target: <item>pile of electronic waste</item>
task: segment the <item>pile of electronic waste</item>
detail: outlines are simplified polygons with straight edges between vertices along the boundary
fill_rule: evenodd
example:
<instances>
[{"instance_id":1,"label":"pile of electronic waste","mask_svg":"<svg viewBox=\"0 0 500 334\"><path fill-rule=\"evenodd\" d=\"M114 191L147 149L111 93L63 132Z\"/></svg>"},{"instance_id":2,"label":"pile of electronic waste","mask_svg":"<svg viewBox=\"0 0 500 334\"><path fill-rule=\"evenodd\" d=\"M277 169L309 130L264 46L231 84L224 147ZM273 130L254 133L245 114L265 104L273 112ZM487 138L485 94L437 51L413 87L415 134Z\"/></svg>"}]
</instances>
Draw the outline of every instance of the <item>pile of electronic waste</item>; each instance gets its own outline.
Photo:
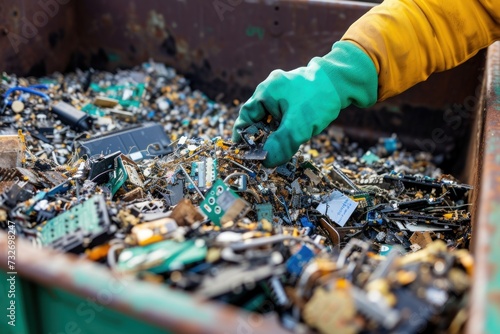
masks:
<instances>
[{"instance_id":1,"label":"pile of electronic waste","mask_svg":"<svg viewBox=\"0 0 500 334\"><path fill-rule=\"evenodd\" d=\"M471 235L469 195L471 187L461 184L432 165L430 154L405 152L395 136L383 138L374 146L366 150L331 129L308 142L287 164L269 169L260 164L267 154L261 146L273 128L271 119L241 131L242 143L235 144L229 141L239 102L229 106L212 101L200 92L191 90L187 80L161 64L149 62L136 69L114 73L87 71L36 79L2 75L0 90L3 97L0 112L0 222L5 229L15 226L16 232L38 246L82 255L115 271L192 292L201 297L226 302L254 312L278 314L284 327L297 331L314 329L322 333L379 333L459 332L467 318L466 305L473 267L472 257L467 251Z\"/></svg>"}]
</instances>

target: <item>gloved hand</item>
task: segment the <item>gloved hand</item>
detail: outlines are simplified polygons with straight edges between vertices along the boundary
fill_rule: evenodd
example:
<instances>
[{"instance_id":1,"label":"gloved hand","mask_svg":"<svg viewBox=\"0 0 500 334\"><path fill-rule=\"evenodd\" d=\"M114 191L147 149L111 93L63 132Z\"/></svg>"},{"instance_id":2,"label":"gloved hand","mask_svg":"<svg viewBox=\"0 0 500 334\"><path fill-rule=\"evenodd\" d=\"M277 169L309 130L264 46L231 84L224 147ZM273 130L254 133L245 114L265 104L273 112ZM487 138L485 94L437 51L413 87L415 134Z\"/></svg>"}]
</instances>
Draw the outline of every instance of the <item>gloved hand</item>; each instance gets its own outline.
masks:
<instances>
[{"instance_id":1,"label":"gloved hand","mask_svg":"<svg viewBox=\"0 0 500 334\"><path fill-rule=\"evenodd\" d=\"M353 43L342 41L334 44L331 51L326 56L313 58L306 67L302 67L288 72L280 70L273 71L265 81L258 85L253 95L242 107L233 130L233 141L237 142L241 139L236 130L245 128L263 119L269 114L280 123L278 129L269 136L264 146L264 150L268 151L268 155L263 164L268 167L278 166L290 160L297 151L300 145L308 141L312 136L317 135L336 119L341 109L345 108L351 104L361 107L369 107L377 101L377 93L378 77L375 66L369 56Z\"/></svg>"}]
</instances>

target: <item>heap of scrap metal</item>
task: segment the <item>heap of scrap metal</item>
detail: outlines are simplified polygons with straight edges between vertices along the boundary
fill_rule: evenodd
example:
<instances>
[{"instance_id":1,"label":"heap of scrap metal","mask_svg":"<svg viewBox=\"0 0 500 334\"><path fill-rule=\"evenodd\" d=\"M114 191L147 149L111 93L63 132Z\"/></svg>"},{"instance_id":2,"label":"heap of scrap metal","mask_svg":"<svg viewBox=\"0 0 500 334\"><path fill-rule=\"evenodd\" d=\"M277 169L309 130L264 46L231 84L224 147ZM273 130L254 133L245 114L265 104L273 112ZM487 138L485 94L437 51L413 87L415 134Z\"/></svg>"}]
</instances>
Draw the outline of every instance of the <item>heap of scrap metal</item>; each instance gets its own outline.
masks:
<instances>
[{"instance_id":1,"label":"heap of scrap metal","mask_svg":"<svg viewBox=\"0 0 500 334\"><path fill-rule=\"evenodd\" d=\"M3 98L0 111L0 225L14 221L17 231L36 246L74 253L108 266L110 270L188 290L204 298L222 301L259 313L277 313L285 327L295 331L316 330L322 333L380 333L459 332L467 317L465 309L471 280L473 261L467 250L471 236L470 209L468 198L471 189L433 166L429 153L412 154L403 150L395 135L366 150L331 129L305 145L289 162L272 170L261 165L267 154L261 147L276 125L271 117L240 132L243 142L236 144L229 141L239 101L230 106L217 103L191 88L186 80L161 64L150 62L134 70L111 73L88 71L36 79L3 75L0 88Z\"/></svg>"}]
</instances>

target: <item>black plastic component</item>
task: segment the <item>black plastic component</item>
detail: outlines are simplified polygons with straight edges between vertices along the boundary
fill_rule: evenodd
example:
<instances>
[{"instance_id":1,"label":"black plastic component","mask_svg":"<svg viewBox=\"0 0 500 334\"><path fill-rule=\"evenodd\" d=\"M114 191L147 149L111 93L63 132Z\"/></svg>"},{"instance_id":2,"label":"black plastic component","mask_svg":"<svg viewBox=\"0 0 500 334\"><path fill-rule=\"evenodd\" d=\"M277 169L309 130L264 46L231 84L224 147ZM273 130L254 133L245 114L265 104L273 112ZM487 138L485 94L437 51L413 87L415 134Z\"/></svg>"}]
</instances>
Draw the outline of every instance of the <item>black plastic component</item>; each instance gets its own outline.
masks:
<instances>
[{"instance_id":1,"label":"black plastic component","mask_svg":"<svg viewBox=\"0 0 500 334\"><path fill-rule=\"evenodd\" d=\"M52 111L57 115L59 120L63 123L67 125L71 126L71 128L77 131L86 131L90 129L92 122L92 118L87 114L75 108L71 105L67 103L63 102L59 102L52 106Z\"/></svg>"},{"instance_id":2,"label":"black plastic component","mask_svg":"<svg viewBox=\"0 0 500 334\"><path fill-rule=\"evenodd\" d=\"M392 331L392 333L403 333L408 334L425 333L430 319L436 312L435 308L416 296L414 293L404 289L398 289L394 291L397 302L396 307L405 317L404 321L401 321Z\"/></svg>"},{"instance_id":3,"label":"black plastic component","mask_svg":"<svg viewBox=\"0 0 500 334\"><path fill-rule=\"evenodd\" d=\"M21 182L12 185L12 186L8 191L4 193L0 199L7 207L11 208L15 207L16 204L27 200L34 196L34 188L32 185L25 182Z\"/></svg>"},{"instance_id":4,"label":"black plastic component","mask_svg":"<svg viewBox=\"0 0 500 334\"><path fill-rule=\"evenodd\" d=\"M439 198L431 201L428 199L420 199L408 201L399 202L398 204L398 208L401 209L405 209L418 210L431 207L433 206L437 206L441 205L445 201L441 198Z\"/></svg>"},{"instance_id":5,"label":"black plastic component","mask_svg":"<svg viewBox=\"0 0 500 334\"><path fill-rule=\"evenodd\" d=\"M96 159L91 161L92 163L88 178L88 179L97 184L105 183L109 181L109 173L115 169L115 160L122 152L115 152L111 154L101 158Z\"/></svg>"},{"instance_id":6,"label":"black plastic component","mask_svg":"<svg viewBox=\"0 0 500 334\"><path fill-rule=\"evenodd\" d=\"M126 129L109 133L89 139L81 140L77 142L77 151L79 156L87 155L90 156L98 154L108 154L113 152L120 151L124 154L129 156L132 160L136 161L151 157L159 156L167 154L173 151L170 146L171 142L169 138L164 131L161 125L153 123L147 123L145 124L136 126Z\"/></svg>"},{"instance_id":7,"label":"black plastic component","mask_svg":"<svg viewBox=\"0 0 500 334\"><path fill-rule=\"evenodd\" d=\"M401 189L408 188L421 189L426 191L430 191L433 189L440 191L440 193L447 191L452 199L457 199L463 196L467 191L472 190L472 187L468 185L448 182L438 181L434 179L430 178L426 178L408 175L384 175L383 177L384 181L389 183L396 187ZM403 188L399 187L403 184Z\"/></svg>"}]
</instances>

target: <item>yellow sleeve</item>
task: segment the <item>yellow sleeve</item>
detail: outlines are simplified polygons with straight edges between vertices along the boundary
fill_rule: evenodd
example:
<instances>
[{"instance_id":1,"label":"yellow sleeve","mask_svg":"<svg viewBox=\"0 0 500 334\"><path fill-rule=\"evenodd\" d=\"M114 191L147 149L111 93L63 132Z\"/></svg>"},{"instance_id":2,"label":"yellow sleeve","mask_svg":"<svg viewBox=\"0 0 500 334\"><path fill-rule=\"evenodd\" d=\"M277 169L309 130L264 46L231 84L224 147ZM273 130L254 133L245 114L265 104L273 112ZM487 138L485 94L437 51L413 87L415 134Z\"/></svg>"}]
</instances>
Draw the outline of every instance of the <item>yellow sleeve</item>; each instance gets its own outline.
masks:
<instances>
[{"instance_id":1,"label":"yellow sleeve","mask_svg":"<svg viewBox=\"0 0 500 334\"><path fill-rule=\"evenodd\" d=\"M378 100L380 101L403 92L417 83L426 80L432 73L446 70L455 67L473 56L481 49L500 39L500 0L387 0L368 12L350 27L342 38L359 46L370 56L375 65L379 77Z\"/></svg>"}]
</instances>

